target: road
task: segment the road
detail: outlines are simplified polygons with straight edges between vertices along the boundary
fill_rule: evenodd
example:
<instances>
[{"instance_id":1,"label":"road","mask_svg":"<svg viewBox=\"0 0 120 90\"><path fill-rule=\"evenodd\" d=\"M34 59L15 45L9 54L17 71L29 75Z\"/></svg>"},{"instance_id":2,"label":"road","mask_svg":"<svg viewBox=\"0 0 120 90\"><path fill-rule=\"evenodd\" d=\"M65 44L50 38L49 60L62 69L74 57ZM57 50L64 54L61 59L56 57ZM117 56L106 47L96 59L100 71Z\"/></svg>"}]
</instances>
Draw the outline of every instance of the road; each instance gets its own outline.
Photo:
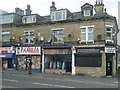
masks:
<instances>
[{"instance_id":1,"label":"road","mask_svg":"<svg viewBox=\"0 0 120 90\"><path fill-rule=\"evenodd\" d=\"M3 73L2 78L2 87L5 88L118 88L118 84L116 80L117 79L112 79L114 80L107 78L93 78L93 81L91 77L91 79L86 79L90 77L84 77L80 79L76 79L75 78L77 77L73 76L74 80L73 78L72 80L72 78L68 79L70 78L64 78L67 77L67 76L63 76L63 78L59 78L59 76L58 78L54 77L56 78L52 78L55 76L53 74L53 77L47 77L35 75L24 74L8 73ZM72 76L70 76L68 77L72 77ZM60 75L56 75L58 76ZM106 83L107 82L109 83Z\"/></svg>"}]
</instances>

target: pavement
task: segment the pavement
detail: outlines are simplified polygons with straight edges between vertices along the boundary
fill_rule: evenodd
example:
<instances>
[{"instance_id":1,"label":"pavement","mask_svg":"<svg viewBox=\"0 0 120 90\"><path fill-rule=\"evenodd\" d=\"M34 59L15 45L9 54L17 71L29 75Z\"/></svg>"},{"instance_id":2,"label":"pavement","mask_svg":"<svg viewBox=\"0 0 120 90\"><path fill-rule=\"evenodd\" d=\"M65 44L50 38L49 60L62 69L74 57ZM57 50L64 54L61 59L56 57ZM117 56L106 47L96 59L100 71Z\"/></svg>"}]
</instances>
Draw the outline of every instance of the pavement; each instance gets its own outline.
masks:
<instances>
[{"instance_id":1,"label":"pavement","mask_svg":"<svg viewBox=\"0 0 120 90\"><path fill-rule=\"evenodd\" d=\"M62 74L57 74L51 73L53 74L47 73L33 72L31 73L33 74L28 74L28 72L27 71L23 71L9 70L2 70L2 73L13 74L19 75L23 75L35 77L42 78L52 79L61 80L61 79L64 80L74 80L72 81L76 80L74 81L80 81L91 82L102 83L115 84L119 84L118 79L117 75L116 77L93 77L85 75L68 75L64 74L66 75Z\"/></svg>"}]
</instances>

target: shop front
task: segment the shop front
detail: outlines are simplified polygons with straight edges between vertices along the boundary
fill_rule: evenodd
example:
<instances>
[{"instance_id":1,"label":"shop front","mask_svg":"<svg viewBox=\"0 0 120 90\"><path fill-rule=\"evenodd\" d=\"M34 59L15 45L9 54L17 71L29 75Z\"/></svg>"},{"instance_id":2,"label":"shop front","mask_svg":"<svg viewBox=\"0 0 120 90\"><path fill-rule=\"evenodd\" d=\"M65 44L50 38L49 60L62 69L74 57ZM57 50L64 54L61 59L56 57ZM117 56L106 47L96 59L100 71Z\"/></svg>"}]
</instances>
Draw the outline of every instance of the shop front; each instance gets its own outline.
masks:
<instances>
[{"instance_id":1,"label":"shop front","mask_svg":"<svg viewBox=\"0 0 120 90\"><path fill-rule=\"evenodd\" d=\"M106 76L115 76L117 67L117 59L116 54L117 56L116 52L116 48L115 47L107 46L105 47L106 59Z\"/></svg>"},{"instance_id":2,"label":"shop front","mask_svg":"<svg viewBox=\"0 0 120 90\"><path fill-rule=\"evenodd\" d=\"M86 75L94 76L101 77L99 76L104 76L106 72L106 66L105 68L106 64L106 61L104 49L104 45L85 45L83 46L75 46L75 49L76 51L74 55L75 57L75 74Z\"/></svg>"},{"instance_id":3,"label":"shop front","mask_svg":"<svg viewBox=\"0 0 120 90\"><path fill-rule=\"evenodd\" d=\"M15 52L14 47L0 47L0 60L3 62L1 63L2 69L12 69L16 70L16 56Z\"/></svg>"},{"instance_id":4,"label":"shop front","mask_svg":"<svg viewBox=\"0 0 120 90\"><path fill-rule=\"evenodd\" d=\"M87 75L99 77L106 76L115 76L116 70L116 63L115 48L109 48L104 45L87 45L85 46L77 46L75 47L76 51L74 55L75 55L75 74L78 74Z\"/></svg>"},{"instance_id":5,"label":"shop front","mask_svg":"<svg viewBox=\"0 0 120 90\"><path fill-rule=\"evenodd\" d=\"M42 66L41 63L42 65L41 60L41 47L18 47L16 48L17 62L17 70L27 70L28 68L28 62L31 62L31 67L32 71L35 71L40 72L42 67L40 66Z\"/></svg>"},{"instance_id":6,"label":"shop front","mask_svg":"<svg viewBox=\"0 0 120 90\"><path fill-rule=\"evenodd\" d=\"M62 73L60 74L67 73L71 73L72 71L72 59L71 46L45 46L43 47L44 55L44 59L43 57L44 61L43 59L44 63L44 67L43 65L44 69L44 72L47 73L60 73L58 74Z\"/></svg>"}]
</instances>

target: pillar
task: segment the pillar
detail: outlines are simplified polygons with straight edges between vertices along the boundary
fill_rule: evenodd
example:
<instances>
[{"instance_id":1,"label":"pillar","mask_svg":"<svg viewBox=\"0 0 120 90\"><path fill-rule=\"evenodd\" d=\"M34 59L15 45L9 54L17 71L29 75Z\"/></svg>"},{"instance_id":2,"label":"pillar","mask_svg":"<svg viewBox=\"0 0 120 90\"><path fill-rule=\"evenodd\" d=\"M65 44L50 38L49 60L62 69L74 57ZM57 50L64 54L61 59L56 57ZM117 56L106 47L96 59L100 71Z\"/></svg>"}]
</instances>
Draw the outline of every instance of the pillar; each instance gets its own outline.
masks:
<instances>
[{"instance_id":1,"label":"pillar","mask_svg":"<svg viewBox=\"0 0 120 90\"><path fill-rule=\"evenodd\" d=\"M76 52L76 50L74 46L72 48L72 75L75 75L75 55L74 55Z\"/></svg>"}]
</instances>

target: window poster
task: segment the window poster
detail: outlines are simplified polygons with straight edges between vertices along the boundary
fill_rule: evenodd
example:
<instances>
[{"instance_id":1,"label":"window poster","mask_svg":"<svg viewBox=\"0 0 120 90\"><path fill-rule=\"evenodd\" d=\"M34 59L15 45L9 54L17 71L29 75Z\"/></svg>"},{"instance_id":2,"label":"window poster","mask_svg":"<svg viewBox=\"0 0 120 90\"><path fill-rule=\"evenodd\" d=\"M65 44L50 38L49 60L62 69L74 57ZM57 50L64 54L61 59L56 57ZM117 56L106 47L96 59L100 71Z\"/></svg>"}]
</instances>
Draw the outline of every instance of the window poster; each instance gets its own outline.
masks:
<instances>
[{"instance_id":1,"label":"window poster","mask_svg":"<svg viewBox=\"0 0 120 90\"><path fill-rule=\"evenodd\" d=\"M40 69L40 56L32 56L32 69Z\"/></svg>"},{"instance_id":2,"label":"window poster","mask_svg":"<svg viewBox=\"0 0 120 90\"><path fill-rule=\"evenodd\" d=\"M18 66L17 64L18 68L19 69L26 69L26 56L19 56L18 59Z\"/></svg>"}]
</instances>

